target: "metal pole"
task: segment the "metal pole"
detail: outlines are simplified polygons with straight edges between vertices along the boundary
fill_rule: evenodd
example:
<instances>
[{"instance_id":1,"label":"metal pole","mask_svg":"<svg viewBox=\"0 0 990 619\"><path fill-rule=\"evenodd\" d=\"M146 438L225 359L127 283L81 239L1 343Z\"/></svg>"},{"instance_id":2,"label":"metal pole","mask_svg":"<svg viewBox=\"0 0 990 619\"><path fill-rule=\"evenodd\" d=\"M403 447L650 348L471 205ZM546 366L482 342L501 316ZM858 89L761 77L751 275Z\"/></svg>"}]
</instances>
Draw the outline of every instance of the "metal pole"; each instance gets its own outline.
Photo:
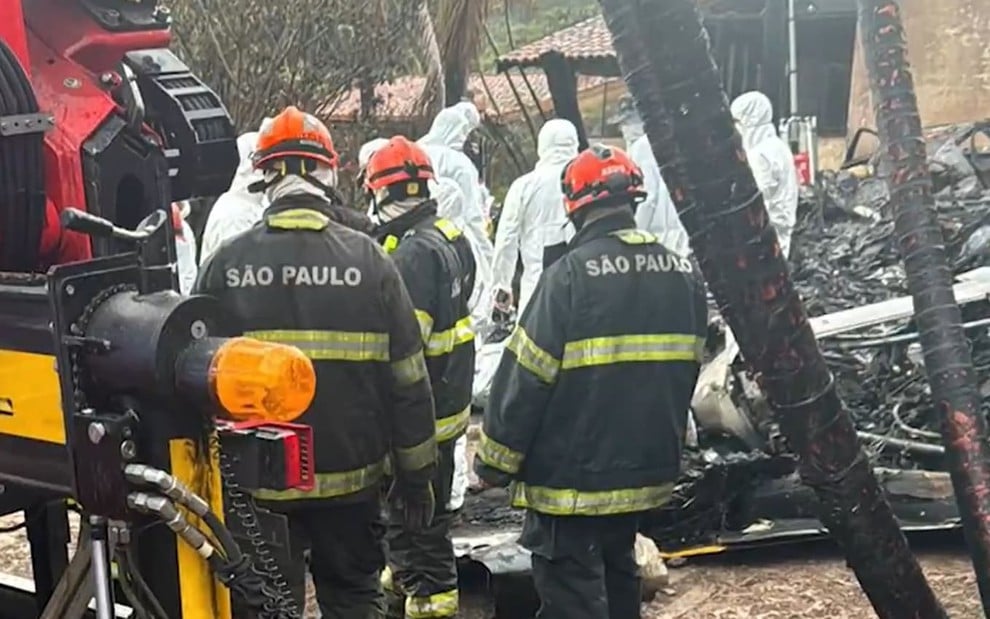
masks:
<instances>
[{"instance_id":1,"label":"metal pole","mask_svg":"<svg viewBox=\"0 0 990 619\"><path fill-rule=\"evenodd\" d=\"M798 85L797 52L796 19L796 0L788 0L788 38L789 54L788 67L789 89L790 117L798 117Z\"/></svg>"},{"instance_id":2,"label":"metal pole","mask_svg":"<svg viewBox=\"0 0 990 619\"><path fill-rule=\"evenodd\" d=\"M98 516L90 516L91 527L92 561L92 570L96 605L96 619L114 619L115 614L108 557L108 528L106 519Z\"/></svg>"}]
</instances>

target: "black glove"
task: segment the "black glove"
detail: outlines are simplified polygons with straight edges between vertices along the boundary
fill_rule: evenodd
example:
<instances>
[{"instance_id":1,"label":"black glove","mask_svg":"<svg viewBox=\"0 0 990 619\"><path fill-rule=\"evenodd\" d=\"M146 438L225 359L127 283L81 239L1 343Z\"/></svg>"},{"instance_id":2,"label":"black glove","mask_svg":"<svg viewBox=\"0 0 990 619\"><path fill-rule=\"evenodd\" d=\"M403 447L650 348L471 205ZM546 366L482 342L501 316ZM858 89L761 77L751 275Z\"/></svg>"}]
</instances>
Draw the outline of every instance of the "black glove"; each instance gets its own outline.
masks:
<instances>
[{"instance_id":1,"label":"black glove","mask_svg":"<svg viewBox=\"0 0 990 619\"><path fill-rule=\"evenodd\" d=\"M411 533L420 532L426 529L432 523L436 505L436 501L431 483L419 484L406 483L396 480L389 493L389 502L393 505L393 510L401 516L404 528Z\"/></svg>"}]
</instances>

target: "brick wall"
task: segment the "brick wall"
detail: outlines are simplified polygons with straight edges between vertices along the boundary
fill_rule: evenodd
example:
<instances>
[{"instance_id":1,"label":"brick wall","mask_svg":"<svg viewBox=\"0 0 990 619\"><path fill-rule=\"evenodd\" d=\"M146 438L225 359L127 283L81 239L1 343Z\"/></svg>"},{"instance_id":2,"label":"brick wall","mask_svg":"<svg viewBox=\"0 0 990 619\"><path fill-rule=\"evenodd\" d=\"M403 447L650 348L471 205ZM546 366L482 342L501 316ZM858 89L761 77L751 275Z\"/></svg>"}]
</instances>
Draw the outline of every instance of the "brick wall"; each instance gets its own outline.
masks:
<instances>
[{"instance_id":1,"label":"brick wall","mask_svg":"<svg viewBox=\"0 0 990 619\"><path fill-rule=\"evenodd\" d=\"M923 124L927 126L980 119L990 117L990 0L900 0L901 8L908 39L909 58L913 71ZM861 48L858 39L853 69L849 122L850 136L857 127L875 125Z\"/></svg>"}]
</instances>

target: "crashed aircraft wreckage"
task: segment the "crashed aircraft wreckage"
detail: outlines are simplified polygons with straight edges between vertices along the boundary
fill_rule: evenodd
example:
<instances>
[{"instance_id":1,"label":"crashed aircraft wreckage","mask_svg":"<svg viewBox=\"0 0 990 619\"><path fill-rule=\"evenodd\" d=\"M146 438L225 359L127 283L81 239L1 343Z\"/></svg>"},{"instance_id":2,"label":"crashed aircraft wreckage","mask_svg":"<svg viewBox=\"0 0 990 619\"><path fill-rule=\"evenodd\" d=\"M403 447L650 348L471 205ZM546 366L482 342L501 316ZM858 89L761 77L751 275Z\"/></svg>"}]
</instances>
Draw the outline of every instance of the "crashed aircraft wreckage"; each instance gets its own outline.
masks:
<instances>
[{"instance_id":1,"label":"crashed aircraft wreckage","mask_svg":"<svg viewBox=\"0 0 990 619\"><path fill-rule=\"evenodd\" d=\"M675 501L657 512L644 530L669 557L711 553L773 541L819 538L828 534L814 515L814 495L797 480L794 458L786 451L770 414L765 397L740 362L739 350L730 332L714 332L712 337L725 339L702 369L691 408L699 430L698 444L687 449L686 472L675 492ZM812 318L811 325L839 382L839 391L853 408L860 401L843 375L854 371L863 383L890 382L874 393L887 395L888 400L868 409L852 409L859 433L875 463L874 469L904 530L923 531L958 528L959 518L948 473L941 469L944 450L938 441L936 420L927 415L930 403L923 370L914 352L918 336L910 324L914 308L910 296L901 296ZM454 541L459 556L481 563L494 574L529 571L528 552L514 543L521 529L523 511L510 509L504 492L494 490L467 498ZM954 291L965 314L972 316L970 335L976 358L983 360L981 377L990 389L990 266L959 273Z\"/></svg>"},{"instance_id":2,"label":"crashed aircraft wreckage","mask_svg":"<svg viewBox=\"0 0 990 619\"><path fill-rule=\"evenodd\" d=\"M873 175L882 163L876 158L828 177L826 186L802 203L803 219L790 264L795 286L805 301L813 330L885 495L905 531L958 528L960 522L921 352L912 303L890 218L881 214L888 201L885 181ZM699 445L687 452L686 470L671 504L656 512L645 531L671 556L720 551L768 542L826 536L825 527L816 519L815 494L799 482L794 457L786 451L761 390L741 362L733 337L716 327L711 343L714 353L702 373L693 406L700 431ZM956 273L954 291L971 346L981 393L990 394L990 269L982 267L990 250L990 199L985 162L966 139L986 126L938 128L929 144L929 161L939 192L934 203L949 259ZM529 560L514 543L521 516L491 496L469 498L457 538L458 551L497 573L527 570Z\"/></svg>"}]
</instances>

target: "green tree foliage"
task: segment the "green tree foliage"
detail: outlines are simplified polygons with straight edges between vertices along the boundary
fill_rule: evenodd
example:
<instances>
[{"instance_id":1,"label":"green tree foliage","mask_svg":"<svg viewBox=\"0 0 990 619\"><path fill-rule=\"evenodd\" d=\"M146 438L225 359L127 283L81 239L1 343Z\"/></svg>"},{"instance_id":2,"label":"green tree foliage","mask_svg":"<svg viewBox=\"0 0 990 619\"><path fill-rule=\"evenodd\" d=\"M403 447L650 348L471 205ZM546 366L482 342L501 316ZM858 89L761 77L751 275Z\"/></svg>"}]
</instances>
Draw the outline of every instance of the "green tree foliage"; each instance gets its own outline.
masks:
<instances>
[{"instance_id":1,"label":"green tree foliage","mask_svg":"<svg viewBox=\"0 0 990 619\"><path fill-rule=\"evenodd\" d=\"M600 13L600 9L596 0L533 0L526 2L508 0L508 28L506 23L505 0L494 1L488 20L488 28L500 53L504 53L532 42ZM496 57L493 51L486 45L480 60L480 70L489 72L494 69Z\"/></svg>"}]
</instances>

